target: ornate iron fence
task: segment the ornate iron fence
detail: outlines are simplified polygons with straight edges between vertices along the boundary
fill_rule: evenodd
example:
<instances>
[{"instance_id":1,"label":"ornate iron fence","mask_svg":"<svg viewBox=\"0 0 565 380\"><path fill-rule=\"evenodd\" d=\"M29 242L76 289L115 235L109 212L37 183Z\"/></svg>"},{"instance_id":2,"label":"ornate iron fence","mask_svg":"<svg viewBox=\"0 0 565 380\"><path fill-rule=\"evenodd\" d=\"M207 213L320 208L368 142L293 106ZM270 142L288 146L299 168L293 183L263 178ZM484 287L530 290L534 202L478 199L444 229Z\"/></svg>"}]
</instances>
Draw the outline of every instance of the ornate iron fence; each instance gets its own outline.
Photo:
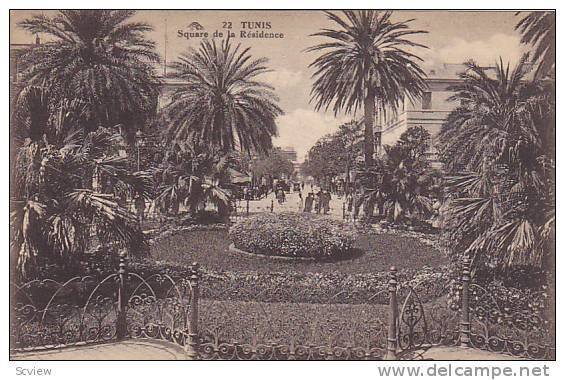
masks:
<instances>
[{"instance_id":1,"label":"ornate iron fence","mask_svg":"<svg viewBox=\"0 0 565 380\"><path fill-rule=\"evenodd\" d=\"M444 296L426 303L422 302L420 295L422 291L428 291L424 287L434 286L440 288L435 293L444 295L448 293L448 288L452 285L451 281L432 284L425 282L403 284L398 290L399 305L395 305L398 311L396 334L397 349L395 357L391 352L391 357L400 358L412 358L415 351L429 349L435 346L453 346L459 344L460 331L459 326L461 317L457 306L449 304Z\"/></svg>"},{"instance_id":2,"label":"ornate iron fence","mask_svg":"<svg viewBox=\"0 0 565 380\"><path fill-rule=\"evenodd\" d=\"M145 278L135 273L126 271L125 254L121 254L118 272L111 274L101 280L93 277L75 277L63 283L48 279L31 281L21 285L14 285L11 295L12 306L10 316L10 348L12 352L70 346L80 344L99 343L128 338L151 338L165 340L176 343L186 348L189 357L196 357L196 352L198 309L198 265L193 266L191 277L177 281L166 274L155 274Z\"/></svg>"},{"instance_id":3,"label":"ornate iron fence","mask_svg":"<svg viewBox=\"0 0 565 380\"><path fill-rule=\"evenodd\" d=\"M263 291L242 300L228 288L219 296L217 287L211 292L201 280L198 263L193 264L186 278L174 279L166 274L155 274L145 277L127 271L125 258L122 254L118 271L101 280L90 277L76 277L62 283L51 280L35 280L13 288L12 297L10 350L14 351L31 350L89 343L97 343L129 338L152 338L176 343L185 348L188 358L231 360L267 359L272 360L357 360L412 359L415 352L446 345L477 348L529 359L555 359L554 338L544 324L542 316L508 311L500 308L494 296L481 286L471 283L468 258L464 262L459 284L447 283L413 282L399 283L396 269L391 267L387 287L369 297L343 291L314 303L307 290L293 297L293 302L283 302L277 293ZM435 294L445 294L448 287L456 286L460 292L458 302L449 303L445 296L424 303L419 295L436 285ZM282 292L282 283L276 286Z\"/></svg>"},{"instance_id":4,"label":"ornate iron fence","mask_svg":"<svg viewBox=\"0 0 565 380\"><path fill-rule=\"evenodd\" d=\"M533 312L515 311L501 308L495 298L490 292L480 285L471 283L469 272L469 261L465 260L462 279L463 307L465 318L462 328L463 335L462 344L469 347L531 359L555 359L555 337L552 332L552 326L547 326L547 321L541 312Z\"/></svg>"},{"instance_id":5,"label":"ornate iron fence","mask_svg":"<svg viewBox=\"0 0 565 380\"><path fill-rule=\"evenodd\" d=\"M438 285L448 287L454 286L458 288L457 302L450 302L440 299L434 302L423 303L418 295L421 284L406 284L400 287L397 292L391 293L391 308L399 313L396 320L389 323L389 358L413 358L416 351L429 349L435 346L458 346L490 351L496 353L527 359L547 360L555 358L555 343L552 329L545 325L546 319L540 314L536 314L503 310L498 304L495 297L480 285L471 283L470 270L470 259L464 258L460 282ZM401 300L400 305L396 305L397 296Z\"/></svg>"}]
</instances>

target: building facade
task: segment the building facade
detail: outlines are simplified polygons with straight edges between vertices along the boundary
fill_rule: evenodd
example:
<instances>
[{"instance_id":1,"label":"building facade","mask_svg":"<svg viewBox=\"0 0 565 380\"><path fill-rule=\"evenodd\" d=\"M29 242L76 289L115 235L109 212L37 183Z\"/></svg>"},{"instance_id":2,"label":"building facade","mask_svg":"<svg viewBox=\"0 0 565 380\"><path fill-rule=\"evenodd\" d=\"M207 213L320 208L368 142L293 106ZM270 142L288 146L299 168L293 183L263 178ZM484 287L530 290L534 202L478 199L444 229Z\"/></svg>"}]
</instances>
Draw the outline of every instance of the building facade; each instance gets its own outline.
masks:
<instances>
[{"instance_id":1,"label":"building facade","mask_svg":"<svg viewBox=\"0 0 565 380\"><path fill-rule=\"evenodd\" d=\"M281 149L281 153L284 157L293 162L296 162L297 160L297 153L294 147L282 147Z\"/></svg>"},{"instance_id":2,"label":"building facade","mask_svg":"<svg viewBox=\"0 0 565 380\"><path fill-rule=\"evenodd\" d=\"M427 71L426 83L427 87L420 99L412 101L406 95L397 111L389 110L385 113L377 115L376 125L377 137L380 131L380 145L377 141L377 152L382 154L382 145L392 145L400 138L401 134L411 127L422 126L430 133L431 139L428 154L431 161L437 165L437 152L436 147L437 137L442 125L451 111L460 104L448 100L453 94L452 86L461 82L458 74L465 71L465 66L461 64L444 64Z\"/></svg>"}]
</instances>

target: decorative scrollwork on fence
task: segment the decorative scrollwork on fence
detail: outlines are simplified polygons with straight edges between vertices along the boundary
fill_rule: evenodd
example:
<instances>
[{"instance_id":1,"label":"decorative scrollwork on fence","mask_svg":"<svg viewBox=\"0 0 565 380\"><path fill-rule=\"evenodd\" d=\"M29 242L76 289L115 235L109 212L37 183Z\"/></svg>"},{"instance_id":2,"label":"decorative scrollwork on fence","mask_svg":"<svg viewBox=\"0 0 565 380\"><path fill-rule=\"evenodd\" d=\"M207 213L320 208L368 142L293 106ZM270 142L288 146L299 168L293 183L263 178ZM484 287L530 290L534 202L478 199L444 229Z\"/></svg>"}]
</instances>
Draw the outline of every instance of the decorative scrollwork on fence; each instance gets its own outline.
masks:
<instances>
[{"instance_id":1,"label":"decorative scrollwork on fence","mask_svg":"<svg viewBox=\"0 0 565 380\"><path fill-rule=\"evenodd\" d=\"M398 345L401 351L400 357L407 352L439 345L445 345L449 346L458 344L460 334L459 330L460 312L455 308L450 307L444 298L452 284L450 278L443 278L433 283L422 281L415 284L407 284L399 288L398 293L402 305L398 319L397 336ZM434 287L434 293L440 295L438 299L426 302L422 301L419 295L419 291L430 292L429 287Z\"/></svg>"},{"instance_id":2,"label":"decorative scrollwork on fence","mask_svg":"<svg viewBox=\"0 0 565 380\"><path fill-rule=\"evenodd\" d=\"M266 289L258 292L252 299L261 301L229 301L227 296L213 292L219 299L208 299L204 298L200 300L201 322L199 346L199 355L201 359L208 360L218 359L227 360L327 360L378 360L384 357L386 350L387 305L363 303L362 304L346 303L351 299L357 299L360 295L349 292L340 292L316 304L309 303L308 290L296 295L296 299L304 299L305 303L293 302L267 302L266 294L278 301L277 291ZM202 294L213 294L210 290L203 288ZM231 289L225 289L226 294L231 294ZM376 294L374 299L381 299L380 294Z\"/></svg>"},{"instance_id":3,"label":"decorative scrollwork on fence","mask_svg":"<svg viewBox=\"0 0 565 380\"><path fill-rule=\"evenodd\" d=\"M200 358L204 360L316 360L383 360L383 354L381 350L374 348L352 347L328 346L297 345L292 343L288 344L281 344L274 342L270 344L266 343L241 343L237 342L216 344L209 342L201 343Z\"/></svg>"},{"instance_id":4,"label":"decorative scrollwork on fence","mask_svg":"<svg viewBox=\"0 0 565 380\"><path fill-rule=\"evenodd\" d=\"M544 323L545 319L542 315L515 310L504 309L500 307L495 298L488 290L478 284L470 284L469 289L470 336L470 344L476 348L532 359L551 359L555 357L555 351L552 334Z\"/></svg>"},{"instance_id":5,"label":"decorative scrollwork on fence","mask_svg":"<svg viewBox=\"0 0 565 380\"><path fill-rule=\"evenodd\" d=\"M129 298L127 302L127 324L129 336L135 338L148 338L165 340L179 344L184 346L186 339L186 332L188 328L188 319L192 293L190 282L185 280L177 283L169 276L165 274L155 274L145 279L134 273L128 273L127 282L132 289L129 293Z\"/></svg>"},{"instance_id":6,"label":"decorative scrollwork on fence","mask_svg":"<svg viewBox=\"0 0 565 380\"><path fill-rule=\"evenodd\" d=\"M115 302L107 288L112 288L116 275L110 275L98 283L93 277L75 277L62 284L53 280L34 280L20 286L15 286L12 296L13 305L11 319L11 347L15 349L29 347L50 346L62 346L82 342L89 343L106 341L114 338L116 331L114 322L116 315Z\"/></svg>"},{"instance_id":7,"label":"decorative scrollwork on fence","mask_svg":"<svg viewBox=\"0 0 565 380\"><path fill-rule=\"evenodd\" d=\"M398 324L398 343L401 350L411 350L421 348L426 342L428 328L424 311L424 306L414 289L410 286L407 287L408 292L403 303L400 313Z\"/></svg>"},{"instance_id":8,"label":"decorative scrollwork on fence","mask_svg":"<svg viewBox=\"0 0 565 380\"><path fill-rule=\"evenodd\" d=\"M42 347L59 347L82 343L97 343L110 341L119 338L151 338L169 341L184 346L188 345L191 328L189 314L194 306L193 277L176 282L167 274L156 274L144 278L135 273L126 273L125 268L125 258L122 257L118 273L112 274L101 280L91 277L75 277L63 283L48 279L31 281L22 285L14 285L11 294L12 300L10 349L15 351L36 349ZM120 335L120 320L123 320L124 330Z\"/></svg>"},{"instance_id":9,"label":"decorative scrollwork on fence","mask_svg":"<svg viewBox=\"0 0 565 380\"><path fill-rule=\"evenodd\" d=\"M125 338L148 338L164 340L184 346L189 358L236 360L352 360L370 360L410 358L408 353L438 345L462 345L532 359L551 359L555 357L555 344L543 314L503 309L488 290L471 282L468 259L464 263L464 271L459 283L445 276L432 280L407 282L399 286L396 269L391 267L388 284L369 298L364 291L342 291L325 298L313 288L296 292L289 303L283 281L260 291L247 290L242 295L239 288L221 287L212 282L202 286L197 264L193 264L187 278L176 280L165 274L155 274L145 277L126 271L125 259L122 255L119 270L101 280L91 277L75 277L63 283L51 280L34 280L22 285L13 285L10 348L14 350L26 350L42 347L58 347L80 343L96 343ZM426 295L433 294L437 296L430 300Z\"/></svg>"}]
</instances>

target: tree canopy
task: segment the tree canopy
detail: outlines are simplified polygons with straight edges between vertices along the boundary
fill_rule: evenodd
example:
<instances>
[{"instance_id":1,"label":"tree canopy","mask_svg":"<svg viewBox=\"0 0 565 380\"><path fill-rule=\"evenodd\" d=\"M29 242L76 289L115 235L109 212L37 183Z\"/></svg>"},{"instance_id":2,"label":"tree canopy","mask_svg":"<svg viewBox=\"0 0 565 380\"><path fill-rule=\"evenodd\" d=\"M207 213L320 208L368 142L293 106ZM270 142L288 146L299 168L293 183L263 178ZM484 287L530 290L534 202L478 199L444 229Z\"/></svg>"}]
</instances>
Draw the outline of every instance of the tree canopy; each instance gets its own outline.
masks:
<instances>
[{"instance_id":1,"label":"tree canopy","mask_svg":"<svg viewBox=\"0 0 565 380\"><path fill-rule=\"evenodd\" d=\"M283 175L290 178L294 172L294 167L292 161L282 153L281 149L277 147L266 153L251 161L250 165L250 169L253 175L257 177L266 176L271 176L277 178Z\"/></svg>"},{"instance_id":2,"label":"tree canopy","mask_svg":"<svg viewBox=\"0 0 565 380\"><path fill-rule=\"evenodd\" d=\"M362 153L362 147L363 123L356 121L351 121L340 126L337 132L320 138L309 151L302 168L303 173L307 176L311 176L318 180L334 177L340 174L346 173L347 170L353 168L355 159Z\"/></svg>"},{"instance_id":3,"label":"tree canopy","mask_svg":"<svg viewBox=\"0 0 565 380\"><path fill-rule=\"evenodd\" d=\"M129 21L136 11L124 10L63 10L53 17L38 14L21 22L17 25L30 33L48 35L48 40L44 43L26 48L22 53L19 60L22 66L22 82L27 86L42 87L49 91L48 99L55 104L65 100L81 99L81 125L88 131L92 131L101 126L109 127L120 125L125 136L132 140L136 130L143 127L146 121L155 115L160 84L153 65L161 59L155 50L155 43L145 36L153 29L146 23ZM15 102L20 102L21 98L17 96Z\"/></svg>"},{"instance_id":4,"label":"tree canopy","mask_svg":"<svg viewBox=\"0 0 565 380\"><path fill-rule=\"evenodd\" d=\"M418 64L422 59L408 49L426 47L410 38L426 31L410 29L409 24L412 20L393 22L391 18L393 12L382 12L371 10L358 11L348 10L341 16L333 12L326 12L327 18L335 24L335 29L326 28L312 35L316 37L323 37L325 41L311 47L307 51L321 53L310 65L315 70L313 76L314 82L311 93L316 110L332 107L335 114L340 112L353 113L363 106L364 110L365 140L364 152L366 165L370 166L373 160L374 146L374 137L373 126L375 118L375 110L380 111L390 108L397 108L401 100L407 95L412 98L419 97L425 87L423 79L425 74Z\"/></svg>"},{"instance_id":5,"label":"tree canopy","mask_svg":"<svg viewBox=\"0 0 565 380\"><path fill-rule=\"evenodd\" d=\"M550 84L535 80L531 81L526 79L529 69L528 58L527 54L511 71L501 60L496 66L494 78L486 74L485 69L472 62L467 63L468 70L461 74L462 83L454 87L453 99L461 104L449 116L440 133L440 149L446 168L452 175L448 182L448 190L452 197L446 210L446 230L458 250L465 251L473 256L477 265L486 265L504 268L522 265L541 266L551 249L549 247L554 233L555 211L554 205L555 197L553 141L546 137L554 134L554 115L555 105Z\"/></svg>"},{"instance_id":6,"label":"tree canopy","mask_svg":"<svg viewBox=\"0 0 565 380\"><path fill-rule=\"evenodd\" d=\"M224 39L218 45L216 41L203 40L198 49L191 48L171 64L173 78L179 79L183 84L172 93L171 101L163 108L163 115L168 126L166 137L168 141L191 142L208 145L212 149L219 149L225 153L236 150L263 154L272 148L272 137L277 135L276 118L283 113L278 104L278 99L271 86L261 81L260 75L269 72L266 58L255 59L250 53L250 48L242 48L241 44L233 45L229 39Z\"/></svg>"}]
</instances>

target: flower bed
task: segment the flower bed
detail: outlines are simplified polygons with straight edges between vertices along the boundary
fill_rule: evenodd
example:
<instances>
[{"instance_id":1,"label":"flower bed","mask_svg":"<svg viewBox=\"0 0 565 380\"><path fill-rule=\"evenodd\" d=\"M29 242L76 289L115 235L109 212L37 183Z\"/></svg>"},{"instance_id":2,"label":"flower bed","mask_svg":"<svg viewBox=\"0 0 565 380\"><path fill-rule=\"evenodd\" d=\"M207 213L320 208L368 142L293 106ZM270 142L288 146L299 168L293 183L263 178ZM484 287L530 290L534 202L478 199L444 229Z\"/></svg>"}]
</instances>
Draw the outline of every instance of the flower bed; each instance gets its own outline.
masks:
<instances>
[{"instance_id":1,"label":"flower bed","mask_svg":"<svg viewBox=\"0 0 565 380\"><path fill-rule=\"evenodd\" d=\"M267 256L304 257L320 258L345 255L351 252L355 238L355 232L352 227L347 224L326 217L308 214L286 213L278 214L264 213L238 221L230 228L229 236L236 248L248 252Z\"/></svg>"},{"instance_id":2,"label":"flower bed","mask_svg":"<svg viewBox=\"0 0 565 380\"><path fill-rule=\"evenodd\" d=\"M261 273L252 271L213 271L201 266L201 297L205 299L240 301L314 303L329 303L352 304L365 303L388 304L388 290L389 272L362 273L352 274L336 272L332 273L304 273L282 272ZM422 302L428 302L447 294L453 276L450 265L434 268L426 267L419 269L400 269L397 274L398 282L407 285L418 285L418 296ZM128 269L146 278L157 273L165 273L176 279L188 279L190 274L190 262L185 265L143 259L129 263Z\"/></svg>"}]
</instances>

